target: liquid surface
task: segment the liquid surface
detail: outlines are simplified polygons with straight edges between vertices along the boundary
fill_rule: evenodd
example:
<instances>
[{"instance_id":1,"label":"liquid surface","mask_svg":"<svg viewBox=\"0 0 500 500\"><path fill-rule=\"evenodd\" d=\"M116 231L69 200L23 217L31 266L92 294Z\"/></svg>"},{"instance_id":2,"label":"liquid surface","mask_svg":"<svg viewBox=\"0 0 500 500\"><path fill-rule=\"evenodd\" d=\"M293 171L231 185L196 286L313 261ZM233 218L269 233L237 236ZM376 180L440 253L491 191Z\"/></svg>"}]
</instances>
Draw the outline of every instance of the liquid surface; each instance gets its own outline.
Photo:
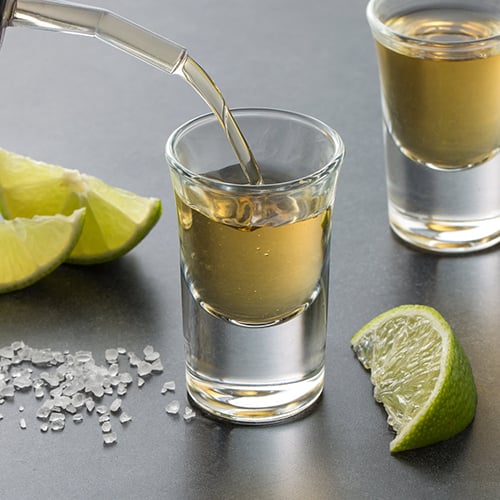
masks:
<instances>
[{"instance_id":1,"label":"liquid surface","mask_svg":"<svg viewBox=\"0 0 500 500\"><path fill-rule=\"evenodd\" d=\"M489 43L487 50L482 43L477 43L477 50L457 51L457 42L471 41L500 34L500 19L487 17L465 10L448 10L430 9L389 19L385 24L400 34L429 42L423 51L421 44L407 40L404 44L395 39L390 43L377 42L382 84L384 113L388 128L399 147L411 158L419 162L443 168L461 168L479 164L495 154L500 146L500 57L498 45Z\"/></svg>"},{"instance_id":2,"label":"liquid surface","mask_svg":"<svg viewBox=\"0 0 500 500\"><path fill-rule=\"evenodd\" d=\"M456 8L448 9L436 8L432 9L426 9L408 13L390 18L385 24L399 34L432 43L461 43L488 38L500 35L500 19L486 12Z\"/></svg>"}]
</instances>

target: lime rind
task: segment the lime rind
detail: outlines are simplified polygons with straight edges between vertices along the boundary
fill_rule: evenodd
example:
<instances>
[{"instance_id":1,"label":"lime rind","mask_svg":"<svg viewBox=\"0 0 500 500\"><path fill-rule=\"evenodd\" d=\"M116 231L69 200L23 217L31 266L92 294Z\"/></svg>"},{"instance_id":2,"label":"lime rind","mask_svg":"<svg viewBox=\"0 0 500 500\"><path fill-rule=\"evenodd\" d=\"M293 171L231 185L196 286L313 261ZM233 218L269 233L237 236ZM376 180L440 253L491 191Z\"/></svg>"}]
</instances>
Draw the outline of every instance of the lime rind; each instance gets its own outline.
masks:
<instances>
[{"instance_id":1,"label":"lime rind","mask_svg":"<svg viewBox=\"0 0 500 500\"><path fill-rule=\"evenodd\" d=\"M58 214L53 216L36 216L32 218L17 218L0 222L0 231L2 235L3 259L0 266L4 268L1 274L0 285L0 294L11 292L25 288L37 282L53 271L63 263L69 255L78 240L82 230L85 217L85 209L81 208L68 216Z\"/></svg>"},{"instance_id":2,"label":"lime rind","mask_svg":"<svg viewBox=\"0 0 500 500\"><path fill-rule=\"evenodd\" d=\"M390 445L391 453L425 446L450 438L465 429L473 419L477 402L477 395L471 367L463 349L454 335L450 326L436 310L428 306L414 305L405 305L390 310L374 318L352 337L351 344L359 360L371 373L375 399L383 404L388 414L388 422L394 429L397 435Z\"/></svg>"}]
</instances>

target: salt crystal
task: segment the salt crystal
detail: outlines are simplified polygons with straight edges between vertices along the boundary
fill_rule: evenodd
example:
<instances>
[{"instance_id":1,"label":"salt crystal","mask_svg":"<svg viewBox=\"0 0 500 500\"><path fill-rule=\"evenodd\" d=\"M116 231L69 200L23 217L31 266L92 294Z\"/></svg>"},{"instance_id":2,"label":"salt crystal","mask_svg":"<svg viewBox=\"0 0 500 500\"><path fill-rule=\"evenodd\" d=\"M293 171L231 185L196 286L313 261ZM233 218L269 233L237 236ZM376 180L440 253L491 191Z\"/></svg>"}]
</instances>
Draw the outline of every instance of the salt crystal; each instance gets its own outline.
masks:
<instances>
[{"instance_id":1,"label":"salt crystal","mask_svg":"<svg viewBox=\"0 0 500 500\"><path fill-rule=\"evenodd\" d=\"M63 394L66 396L72 396L84 389L84 385L82 381L78 379L75 379L64 385Z\"/></svg>"},{"instance_id":2,"label":"salt crystal","mask_svg":"<svg viewBox=\"0 0 500 500\"><path fill-rule=\"evenodd\" d=\"M43 406L39 408L36 414L36 417L41 420L45 420L48 419L51 413L51 409Z\"/></svg>"},{"instance_id":3,"label":"salt crystal","mask_svg":"<svg viewBox=\"0 0 500 500\"><path fill-rule=\"evenodd\" d=\"M83 420L83 415L79 413L75 413L77 414L73 415L72 419L74 423L81 423Z\"/></svg>"},{"instance_id":4,"label":"salt crystal","mask_svg":"<svg viewBox=\"0 0 500 500\"><path fill-rule=\"evenodd\" d=\"M71 398L65 395L60 395L55 397L54 398L54 405L59 407L63 409L66 409L71 402Z\"/></svg>"},{"instance_id":5,"label":"salt crystal","mask_svg":"<svg viewBox=\"0 0 500 500\"><path fill-rule=\"evenodd\" d=\"M120 383L117 388L117 394L120 396L122 396L126 394L127 392L127 387L125 384L121 383Z\"/></svg>"},{"instance_id":6,"label":"salt crystal","mask_svg":"<svg viewBox=\"0 0 500 500\"><path fill-rule=\"evenodd\" d=\"M145 381L142 377L138 377L137 384L138 382L138 387L140 388L144 385Z\"/></svg>"},{"instance_id":7,"label":"salt crystal","mask_svg":"<svg viewBox=\"0 0 500 500\"><path fill-rule=\"evenodd\" d=\"M60 380L58 376L57 375L45 372L41 372L43 373L40 373L40 378L44 381L51 387L56 387L60 384Z\"/></svg>"},{"instance_id":8,"label":"salt crystal","mask_svg":"<svg viewBox=\"0 0 500 500\"><path fill-rule=\"evenodd\" d=\"M175 392L175 381L168 381L163 384L161 391L162 394L166 394L169 391Z\"/></svg>"},{"instance_id":9,"label":"salt crystal","mask_svg":"<svg viewBox=\"0 0 500 500\"><path fill-rule=\"evenodd\" d=\"M111 348L105 350L105 358L108 363L111 364L116 362L119 354L117 349Z\"/></svg>"},{"instance_id":10,"label":"salt crystal","mask_svg":"<svg viewBox=\"0 0 500 500\"><path fill-rule=\"evenodd\" d=\"M78 392L72 396L71 401L72 405L76 408L80 408L85 404L86 400L85 396L82 392Z\"/></svg>"},{"instance_id":11,"label":"salt crystal","mask_svg":"<svg viewBox=\"0 0 500 500\"><path fill-rule=\"evenodd\" d=\"M124 384L129 384L133 382L133 379L129 372L124 372L120 374L120 382Z\"/></svg>"},{"instance_id":12,"label":"salt crystal","mask_svg":"<svg viewBox=\"0 0 500 500\"><path fill-rule=\"evenodd\" d=\"M119 365L115 363L110 365L108 372L109 371L110 376L114 376L118 375L119 371Z\"/></svg>"},{"instance_id":13,"label":"salt crystal","mask_svg":"<svg viewBox=\"0 0 500 500\"><path fill-rule=\"evenodd\" d=\"M53 355L53 362L56 364L60 364L64 363L65 359L65 355L63 353L59 352L54 352Z\"/></svg>"},{"instance_id":14,"label":"salt crystal","mask_svg":"<svg viewBox=\"0 0 500 500\"><path fill-rule=\"evenodd\" d=\"M95 403L93 399L89 398L85 400L85 405L88 413L92 413L95 407Z\"/></svg>"},{"instance_id":15,"label":"salt crystal","mask_svg":"<svg viewBox=\"0 0 500 500\"><path fill-rule=\"evenodd\" d=\"M0 356L7 358L11 358L14 357L14 350L11 346L8 346L0 348Z\"/></svg>"},{"instance_id":16,"label":"salt crystal","mask_svg":"<svg viewBox=\"0 0 500 500\"><path fill-rule=\"evenodd\" d=\"M130 366L137 366L142 360L133 352L128 352L128 354L129 362Z\"/></svg>"},{"instance_id":17,"label":"salt crystal","mask_svg":"<svg viewBox=\"0 0 500 500\"><path fill-rule=\"evenodd\" d=\"M105 422L103 422L101 426L101 429L103 433L107 433L111 432L112 429L111 422L107 421Z\"/></svg>"},{"instance_id":18,"label":"salt crystal","mask_svg":"<svg viewBox=\"0 0 500 500\"><path fill-rule=\"evenodd\" d=\"M29 388L32 386L32 381L29 377L23 376L19 376L13 382L15 389L21 390Z\"/></svg>"},{"instance_id":19,"label":"salt crystal","mask_svg":"<svg viewBox=\"0 0 500 500\"><path fill-rule=\"evenodd\" d=\"M50 423L50 428L51 430L56 432L61 431L65 428L65 421L63 420L55 420Z\"/></svg>"},{"instance_id":20,"label":"salt crystal","mask_svg":"<svg viewBox=\"0 0 500 500\"><path fill-rule=\"evenodd\" d=\"M101 398L104 394L104 390L102 386L98 385L93 385L91 388L91 392L93 393L96 398Z\"/></svg>"},{"instance_id":21,"label":"salt crystal","mask_svg":"<svg viewBox=\"0 0 500 500\"><path fill-rule=\"evenodd\" d=\"M44 381L40 378L36 378L35 380L34 378L32 385L34 389L38 389L41 388L45 385Z\"/></svg>"},{"instance_id":22,"label":"salt crystal","mask_svg":"<svg viewBox=\"0 0 500 500\"><path fill-rule=\"evenodd\" d=\"M50 390L49 393L52 398L57 398L62 396L62 391L63 393L62 387L58 386Z\"/></svg>"},{"instance_id":23,"label":"salt crystal","mask_svg":"<svg viewBox=\"0 0 500 500\"><path fill-rule=\"evenodd\" d=\"M19 421L20 428L23 429L23 430L27 428L26 420L23 418L22 417Z\"/></svg>"},{"instance_id":24,"label":"salt crystal","mask_svg":"<svg viewBox=\"0 0 500 500\"><path fill-rule=\"evenodd\" d=\"M122 412L120 415L119 419L120 423L125 424L131 421L132 421L132 417L129 416L126 412Z\"/></svg>"},{"instance_id":25,"label":"salt crystal","mask_svg":"<svg viewBox=\"0 0 500 500\"><path fill-rule=\"evenodd\" d=\"M125 355L126 353L126 349L122 347L118 347L120 348L117 348L118 353L121 355Z\"/></svg>"},{"instance_id":26,"label":"salt crystal","mask_svg":"<svg viewBox=\"0 0 500 500\"><path fill-rule=\"evenodd\" d=\"M109 445L114 444L117 442L117 436L115 432L111 432L103 434L103 440L105 445Z\"/></svg>"},{"instance_id":27,"label":"salt crystal","mask_svg":"<svg viewBox=\"0 0 500 500\"><path fill-rule=\"evenodd\" d=\"M196 412L189 407L185 407L183 417L186 422L189 422L196 417Z\"/></svg>"},{"instance_id":28,"label":"salt crystal","mask_svg":"<svg viewBox=\"0 0 500 500\"><path fill-rule=\"evenodd\" d=\"M153 346L149 345L148 345L144 348L143 352L145 356L145 360L149 362L155 361L155 360L159 359L160 355L158 352L155 352Z\"/></svg>"},{"instance_id":29,"label":"salt crystal","mask_svg":"<svg viewBox=\"0 0 500 500\"><path fill-rule=\"evenodd\" d=\"M52 352L48 349L44 349L40 350L38 349L34 349L32 353L31 361L33 365L49 365L53 358L53 356Z\"/></svg>"},{"instance_id":30,"label":"salt crystal","mask_svg":"<svg viewBox=\"0 0 500 500\"><path fill-rule=\"evenodd\" d=\"M77 410L70 402L65 408L65 410L67 413L74 414L78 411Z\"/></svg>"},{"instance_id":31,"label":"salt crystal","mask_svg":"<svg viewBox=\"0 0 500 500\"><path fill-rule=\"evenodd\" d=\"M76 363L84 364L94 360L93 359L92 352L90 351L85 351L81 350L83 351L76 351L74 359Z\"/></svg>"},{"instance_id":32,"label":"salt crystal","mask_svg":"<svg viewBox=\"0 0 500 500\"><path fill-rule=\"evenodd\" d=\"M23 412L25 408L23 407L25 406L19 406L18 410L19 412Z\"/></svg>"},{"instance_id":33,"label":"salt crystal","mask_svg":"<svg viewBox=\"0 0 500 500\"><path fill-rule=\"evenodd\" d=\"M12 364L10 360L5 358L0 357L0 369L4 370L9 368L11 365Z\"/></svg>"},{"instance_id":34,"label":"salt crystal","mask_svg":"<svg viewBox=\"0 0 500 500\"><path fill-rule=\"evenodd\" d=\"M49 428L49 424L45 422L40 425L40 431L45 433L46 432L47 432Z\"/></svg>"},{"instance_id":35,"label":"salt crystal","mask_svg":"<svg viewBox=\"0 0 500 500\"><path fill-rule=\"evenodd\" d=\"M180 405L179 401L175 400L174 400L167 404L166 408L165 406L165 410L168 414L177 415L180 409Z\"/></svg>"},{"instance_id":36,"label":"salt crystal","mask_svg":"<svg viewBox=\"0 0 500 500\"><path fill-rule=\"evenodd\" d=\"M11 344L11 348L15 351L17 351L26 347L25 343L21 340L22 341L15 341Z\"/></svg>"},{"instance_id":37,"label":"salt crystal","mask_svg":"<svg viewBox=\"0 0 500 500\"><path fill-rule=\"evenodd\" d=\"M110 421L110 417L109 413L105 413L107 414L102 415L98 418L98 422L101 424L105 422L106 422Z\"/></svg>"},{"instance_id":38,"label":"salt crystal","mask_svg":"<svg viewBox=\"0 0 500 500\"><path fill-rule=\"evenodd\" d=\"M0 414L0 420L4 420L2 419L4 418L2 414Z\"/></svg>"},{"instance_id":39,"label":"salt crystal","mask_svg":"<svg viewBox=\"0 0 500 500\"><path fill-rule=\"evenodd\" d=\"M8 385L1 390L0 391L0 397L5 399L9 399L14 397L14 392L15 390L13 385Z\"/></svg>"},{"instance_id":40,"label":"salt crystal","mask_svg":"<svg viewBox=\"0 0 500 500\"><path fill-rule=\"evenodd\" d=\"M115 413L119 411L121 407L122 401L120 398L116 398L110 405L110 408L109 408L112 413Z\"/></svg>"},{"instance_id":41,"label":"salt crystal","mask_svg":"<svg viewBox=\"0 0 500 500\"><path fill-rule=\"evenodd\" d=\"M50 422L61 421L65 422L65 416L63 413L57 412L52 412L50 415L49 420Z\"/></svg>"},{"instance_id":42,"label":"salt crystal","mask_svg":"<svg viewBox=\"0 0 500 500\"><path fill-rule=\"evenodd\" d=\"M151 374L152 370L152 365L146 361L140 361L137 366L137 372L139 376L143 377Z\"/></svg>"},{"instance_id":43,"label":"salt crystal","mask_svg":"<svg viewBox=\"0 0 500 500\"><path fill-rule=\"evenodd\" d=\"M156 373L162 373L164 369L160 359L156 359L152 364L152 371Z\"/></svg>"},{"instance_id":44,"label":"salt crystal","mask_svg":"<svg viewBox=\"0 0 500 500\"><path fill-rule=\"evenodd\" d=\"M107 413L108 411L108 407L105 405L100 405L96 407L96 412L101 415Z\"/></svg>"},{"instance_id":45,"label":"salt crystal","mask_svg":"<svg viewBox=\"0 0 500 500\"><path fill-rule=\"evenodd\" d=\"M144 355L146 356L150 354L154 353L154 347L151 345L147 345L143 350Z\"/></svg>"}]
</instances>

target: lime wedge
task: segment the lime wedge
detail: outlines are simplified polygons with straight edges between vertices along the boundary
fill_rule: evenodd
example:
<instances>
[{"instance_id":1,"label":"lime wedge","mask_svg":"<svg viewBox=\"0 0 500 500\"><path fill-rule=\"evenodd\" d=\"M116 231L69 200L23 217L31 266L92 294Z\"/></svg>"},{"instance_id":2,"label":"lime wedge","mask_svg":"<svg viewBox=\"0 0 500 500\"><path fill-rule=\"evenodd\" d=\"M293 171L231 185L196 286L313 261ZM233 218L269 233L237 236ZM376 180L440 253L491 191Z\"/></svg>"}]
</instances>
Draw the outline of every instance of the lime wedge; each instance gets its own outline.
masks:
<instances>
[{"instance_id":1,"label":"lime wedge","mask_svg":"<svg viewBox=\"0 0 500 500\"><path fill-rule=\"evenodd\" d=\"M390 452L397 452L429 445L450 438L465 429L474 417L477 399L476 389L470 364L463 349L456 338L450 326L434 308L417 305L404 305L390 310L374 318L352 337L351 343L358 360L370 371L376 401L382 403L388 415L388 422L397 434L390 445Z\"/></svg>"},{"instance_id":2,"label":"lime wedge","mask_svg":"<svg viewBox=\"0 0 500 500\"><path fill-rule=\"evenodd\" d=\"M6 220L18 217L30 218L37 215L71 214L75 209L86 207L86 218L80 239L71 253L67 261L76 264L91 264L105 262L121 256L136 246L152 229L161 216L161 201L156 198L147 198L119 188L110 186L98 178L65 168L40 162L0 149L0 209Z\"/></svg>"},{"instance_id":3,"label":"lime wedge","mask_svg":"<svg viewBox=\"0 0 500 500\"><path fill-rule=\"evenodd\" d=\"M5 293L23 288L34 283L52 271L66 260L78 240L83 227L85 215L84 208L75 211L72 215L36 216L31 219L17 218L8 221L0 219L0 239L2 251L2 257L0 261L0 293Z\"/></svg>"}]
</instances>

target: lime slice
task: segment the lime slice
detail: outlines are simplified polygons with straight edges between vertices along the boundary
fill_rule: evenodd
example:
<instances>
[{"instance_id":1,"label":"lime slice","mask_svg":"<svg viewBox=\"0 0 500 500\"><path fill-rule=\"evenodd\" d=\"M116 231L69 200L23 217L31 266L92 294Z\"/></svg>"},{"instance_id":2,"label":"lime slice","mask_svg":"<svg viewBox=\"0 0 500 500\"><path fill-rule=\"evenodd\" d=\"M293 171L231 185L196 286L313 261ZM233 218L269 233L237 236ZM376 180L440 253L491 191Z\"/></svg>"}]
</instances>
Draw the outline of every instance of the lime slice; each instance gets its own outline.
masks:
<instances>
[{"instance_id":1,"label":"lime slice","mask_svg":"<svg viewBox=\"0 0 500 500\"><path fill-rule=\"evenodd\" d=\"M65 168L40 162L0 149L0 208L5 218L10 219L17 217L31 218L35 215L71 214L74 210L82 207L86 207L86 218L80 239L68 258L68 262L76 264L91 264L105 262L121 256L137 245L149 232L160 218L161 212L161 201L156 198L146 198L125 190L108 185L98 178Z\"/></svg>"},{"instance_id":2,"label":"lime slice","mask_svg":"<svg viewBox=\"0 0 500 500\"><path fill-rule=\"evenodd\" d=\"M0 243L2 250L2 257L0 261L0 294L20 289L32 284L48 274L65 261L74 247L82 231L85 215L85 209L79 209L69 216L58 215L50 216L36 216L31 219L17 218L8 221L0 219Z\"/></svg>"},{"instance_id":3,"label":"lime slice","mask_svg":"<svg viewBox=\"0 0 500 500\"><path fill-rule=\"evenodd\" d=\"M476 389L470 364L462 348L448 324L436 310L427 306L405 305L390 310L374 318L352 337L351 343L357 358L370 371L376 401L382 403L388 415L388 422L397 434L390 445L391 452L397 452L429 445L452 437L467 427L474 417L477 399Z\"/></svg>"}]
</instances>

